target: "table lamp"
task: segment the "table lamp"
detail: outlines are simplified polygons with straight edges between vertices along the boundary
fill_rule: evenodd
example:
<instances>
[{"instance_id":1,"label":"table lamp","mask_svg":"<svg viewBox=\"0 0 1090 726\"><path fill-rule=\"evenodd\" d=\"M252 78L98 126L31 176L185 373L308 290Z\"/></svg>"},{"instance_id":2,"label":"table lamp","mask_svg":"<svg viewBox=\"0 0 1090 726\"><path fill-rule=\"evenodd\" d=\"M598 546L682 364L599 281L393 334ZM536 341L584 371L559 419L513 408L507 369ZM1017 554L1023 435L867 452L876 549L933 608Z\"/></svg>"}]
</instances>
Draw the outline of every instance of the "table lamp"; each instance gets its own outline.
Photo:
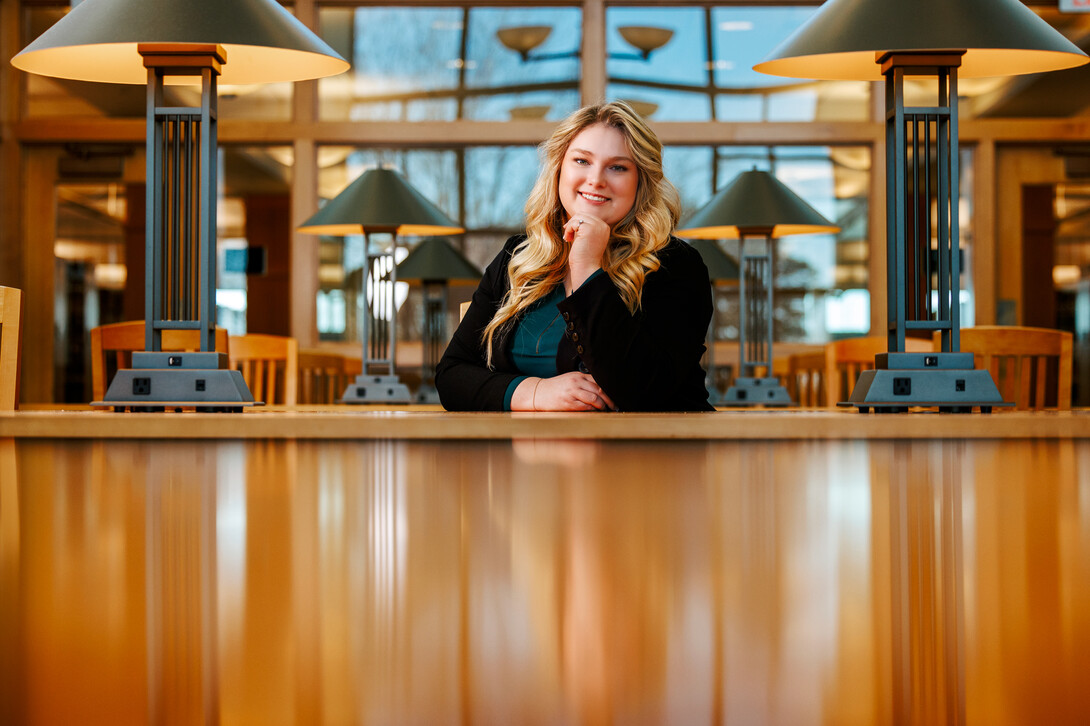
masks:
<instances>
[{"instance_id":1,"label":"table lamp","mask_svg":"<svg viewBox=\"0 0 1090 726\"><path fill-rule=\"evenodd\" d=\"M362 371L354 382L350 383L341 399L342 403L411 403L408 387L399 381L396 371L396 308L394 298L394 286L397 280L396 253L399 235L419 236L461 233L465 231L415 189L396 171L386 168L367 170L297 229L301 232L331 236L365 235L364 276L364 297L366 308L360 333L363 346ZM372 255L370 237L371 233L389 233L393 238L388 250Z\"/></svg>"},{"instance_id":2,"label":"table lamp","mask_svg":"<svg viewBox=\"0 0 1090 726\"><path fill-rule=\"evenodd\" d=\"M691 217L677 233L684 237L700 239L738 238L741 269L739 299L739 371L723 402L727 406L786 406L793 404L787 391L772 374L774 269L775 265L774 240L785 235L827 232L837 232L840 228L826 219L769 172L754 169L740 174ZM764 237L764 249L755 253L746 252L746 238Z\"/></svg>"},{"instance_id":3,"label":"table lamp","mask_svg":"<svg viewBox=\"0 0 1090 726\"><path fill-rule=\"evenodd\" d=\"M445 239L432 237L422 240L396 268L397 277L404 282L419 282L423 289L424 324L422 330L422 358L421 385L414 398L417 403L439 403L439 397L435 385L435 369L447 341L446 328L448 282L454 280L476 283L481 279L483 273Z\"/></svg>"},{"instance_id":4,"label":"table lamp","mask_svg":"<svg viewBox=\"0 0 1090 726\"><path fill-rule=\"evenodd\" d=\"M145 312L146 350L133 355L132 368L118 371L101 402L91 403L121 410L155 410L186 406L206 410L239 411L255 402L240 373L228 369L226 356L215 351L217 152L217 81L236 84L294 81L328 76L348 70L349 64L274 0L84 0L12 59L13 65L27 72L82 81L147 84L146 261ZM162 352L161 331L175 329L199 330L200 352L190 353ZM182 107L164 102L165 83L201 83L201 106Z\"/></svg>"},{"instance_id":5,"label":"table lamp","mask_svg":"<svg viewBox=\"0 0 1090 726\"><path fill-rule=\"evenodd\" d=\"M737 262L726 254L714 239L697 239L690 240L691 245L700 254L709 272L709 278L712 288L712 299L715 300L716 282L727 281L739 282L740 272ZM709 395L709 403L716 405L722 402L723 397L716 383L715 368L715 316L714 311L706 339L706 385Z\"/></svg>"},{"instance_id":6,"label":"table lamp","mask_svg":"<svg viewBox=\"0 0 1090 726\"><path fill-rule=\"evenodd\" d=\"M916 0L910 3L881 0L831 0L753 70L774 75L815 79L885 81L887 198L887 317L888 353L876 355L875 370L863 372L845 405L878 412L905 411L910 406L938 407L940 411L969 412L976 406L984 413L1004 403L988 371L975 370L972 352L960 352L960 285L957 78L1044 72L1086 64L1087 55L1017 0ZM934 78L938 101L932 106L906 107L903 101L905 77ZM907 353L904 339L911 330L929 335L940 330L941 353Z\"/></svg>"}]
</instances>

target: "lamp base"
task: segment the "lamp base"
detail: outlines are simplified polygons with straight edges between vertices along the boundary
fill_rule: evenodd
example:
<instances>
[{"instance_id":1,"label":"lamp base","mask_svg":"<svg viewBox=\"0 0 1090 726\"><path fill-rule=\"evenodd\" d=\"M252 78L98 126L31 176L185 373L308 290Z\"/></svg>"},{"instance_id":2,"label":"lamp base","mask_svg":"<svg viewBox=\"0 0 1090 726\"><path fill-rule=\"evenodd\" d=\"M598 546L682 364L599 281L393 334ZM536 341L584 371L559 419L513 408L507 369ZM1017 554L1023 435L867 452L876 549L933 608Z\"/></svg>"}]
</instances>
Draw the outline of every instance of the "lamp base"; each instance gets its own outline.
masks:
<instances>
[{"instance_id":1,"label":"lamp base","mask_svg":"<svg viewBox=\"0 0 1090 726\"><path fill-rule=\"evenodd\" d=\"M738 377L734 382L725 395L721 405L728 406L791 406L793 402L786 390L780 383L777 378L767 377L763 378L745 377Z\"/></svg>"},{"instance_id":2,"label":"lamp base","mask_svg":"<svg viewBox=\"0 0 1090 726\"><path fill-rule=\"evenodd\" d=\"M338 403L350 404L389 403L410 404L412 400L408 387L400 381L396 375L375 375L361 374L356 377L355 381L348 386Z\"/></svg>"},{"instance_id":3,"label":"lamp base","mask_svg":"<svg viewBox=\"0 0 1090 726\"><path fill-rule=\"evenodd\" d=\"M241 412L243 408L255 405L253 397L239 371L227 369L226 354L211 352L176 353L145 351L133 353L133 368L119 370L113 379L102 401L93 401L90 405L98 407L113 407L115 411L141 412L185 408L194 408L207 412Z\"/></svg>"},{"instance_id":4,"label":"lamp base","mask_svg":"<svg viewBox=\"0 0 1090 726\"><path fill-rule=\"evenodd\" d=\"M413 403L420 404L425 404L432 405L441 403L438 392L432 385L422 384L421 386L413 396Z\"/></svg>"},{"instance_id":5,"label":"lamp base","mask_svg":"<svg viewBox=\"0 0 1090 726\"><path fill-rule=\"evenodd\" d=\"M937 407L941 412L970 413L977 407L981 413L990 413L993 407L1013 406L1013 403L1004 402L989 372L974 369L973 353L969 352L950 353L887 353L876 356L876 369L862 372L847 402L838 402L838 406L854 406L864 413L872 410L877 413L904 412L910 407Z\"/></svg>"}]
</instances>

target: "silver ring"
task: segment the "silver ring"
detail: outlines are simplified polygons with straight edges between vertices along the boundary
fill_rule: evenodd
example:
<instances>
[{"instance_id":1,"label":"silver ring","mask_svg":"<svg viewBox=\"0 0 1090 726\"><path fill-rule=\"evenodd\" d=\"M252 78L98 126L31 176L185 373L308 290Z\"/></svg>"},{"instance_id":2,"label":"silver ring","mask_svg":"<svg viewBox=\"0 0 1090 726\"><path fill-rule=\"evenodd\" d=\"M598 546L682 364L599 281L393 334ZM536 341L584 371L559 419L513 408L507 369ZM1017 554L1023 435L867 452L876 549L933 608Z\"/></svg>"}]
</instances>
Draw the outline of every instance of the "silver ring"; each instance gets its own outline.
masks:
<instances>
[{"instance_id":1,"label":"silver ring","mask_svg":"<svg viewBox=\"0 0 1090 726\"><path fill-rule=\"evenodd\" d=\"M583 219L579 219L577 220L578 224L577 226L581 226L584 222L584 220Z\"/></svg>"}]
</instances>

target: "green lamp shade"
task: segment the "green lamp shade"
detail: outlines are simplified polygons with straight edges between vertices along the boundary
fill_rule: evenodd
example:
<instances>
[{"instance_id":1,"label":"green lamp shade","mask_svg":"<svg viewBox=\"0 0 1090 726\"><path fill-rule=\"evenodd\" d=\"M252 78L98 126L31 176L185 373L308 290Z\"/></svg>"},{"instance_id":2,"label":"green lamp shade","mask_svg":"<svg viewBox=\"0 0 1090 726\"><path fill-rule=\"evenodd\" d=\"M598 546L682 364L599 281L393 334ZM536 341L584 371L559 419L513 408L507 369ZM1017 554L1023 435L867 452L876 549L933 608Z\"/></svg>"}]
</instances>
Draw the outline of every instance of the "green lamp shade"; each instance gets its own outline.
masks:
<instances>
[{"instance_id":1,"label":"green lamp shade","mask_svg":"<svg viewBox=\"0 0 1090 726\"><path fill-rule=\"evenodd\" d=\"M740 174L688 220L677 233L683 237L701 239L720 239L762 234L780 237L787 235L839 231L839 227L829 221L769 172L754 169Z\"/></svg>"},{"instance_id":2,"label":"green lamp shade","mask_svg":"<svg viewBox=\"0 0 1090 726\"><path fill-rule=\"evenodd\" d=\"M147 72L136 46L141 43L189 43L221 45L227 53L218 82L226 84L249 84L305 80L338 74L350 68L347 61L274 0L84 0L12 59L14 66L30 73L74 80L137 84L147 83Z\"/></svg>"},{"instance_id":3,"label":"green lamp shade","mask_svg":"<svg viewBox=\"0 0 1090 726\"><path fill-rule=\"evenodd\" d=\"M888 52L964 52L958 74L962 78L1013 75L1057 70L1085 64L1089 57L1018 0L828 0L809 21L794 32L763 61L754 66L754 70L773 75L812 79L881 81L883 77L877 58Z\"/></svg>"},{"instance_id":4,"label":"green lamp shade","mask_svg":"<svg viewBox=\"0 0 1090 726\"><path fill-rule=\"evenodd\" d=\"M696 249L701 256L709 272L709 277L711 281L724 280L739 280L740 272L737 262L725 253L713 239L698 239L691 240L690 245Z\"/></svg>"},{"instance_id":5,"label":"green lamp shade","mask_svg":"<svg viewBox=\"0 0 1090 726\"><path fill-rule=\"evenodd\" d=\"M402 282L421 282L459 280L479 281L482 275L481 271L468 260L445 239L432 237L422 240L396 267L396 278Z\"/></svg>"},{"instance_id":6,"label":"green lamp shade","mask_svg":"<svg viewBox=\"0 0 1090 726\"><path fill-rule=\"evenodd\" d=\"M448 217L414 188L395 170L377 167L366 172L348 186L299 227L297 231L317 234L342 236L375 232L387 232L402 235L436 235L462 233L464 229Z\"/></svg>"}]
</instances>

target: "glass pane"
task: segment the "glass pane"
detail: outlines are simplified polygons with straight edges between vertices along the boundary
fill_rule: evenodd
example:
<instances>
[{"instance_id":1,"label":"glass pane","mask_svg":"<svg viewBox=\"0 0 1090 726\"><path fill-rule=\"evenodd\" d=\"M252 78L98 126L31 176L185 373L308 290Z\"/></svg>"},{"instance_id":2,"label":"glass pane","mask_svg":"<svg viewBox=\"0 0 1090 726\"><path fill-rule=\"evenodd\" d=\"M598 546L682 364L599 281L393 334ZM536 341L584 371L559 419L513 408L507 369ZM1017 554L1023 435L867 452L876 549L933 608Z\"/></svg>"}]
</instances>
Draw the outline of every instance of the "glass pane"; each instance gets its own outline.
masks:
<instances>
[{"instance_id":1,"label":"glass pane","mask_svg":"<svg viewBox=\"0 0 1090 726\"><path fill-rule=\"evenodd\" d=\"M255 312L249 310L248 299L251 294L268 303L255 314L260 315L259 330L266 330L269 324L287 328L290 312L277 297L287 288L288 278L282 273L290 268L291 214L291 185L294 156L292 147L242 146L221 146L220 183L221 192L217 212L217 268L216 291L217 324L234 336L252 332L250 323Z\"/></svg>"},{"instance_id":2,"label":"glass pane","mask_svg":"<svg viewBox=\"0 0 1090 726\"><path fill-rule=\"evenodd\" d=\"M536 146L511 147L472 147L464 149L361 149L346 147L321 147L319 154L319 185L323 199L332 198L365 171L380 164L400 170L411 185L453 219L462 221L468 232L446 238L483 272L509 236L522 230L524 204L539 170ZM318 323L321 339L359 342L359 316L364 311L363 287L364 239L360 236L324 237L320 240ZM420 286L398 283L397 295L399 340L419 341L422 325ZM459 302L469 299L477 280L452 282L448 291L448 309L456 317ZM420 242L420 238L399 238L399 260ZM373 250L388 250L390 236L374 234L371 240Z\"/></svg>"},{"instance_id":3,"label":"glass pane","mask_svg":"<svg viewBox=\"0 0 1090 726\"><path fill-rule=\"evenodd\" d=\"M33 118L65 118L96 117L113 118L146 116L146 89L144 85L98 83L52 78L29 73L15 72L26 80L27 116ZM218 110L220 119L233 119L287 121L291 119L293 83L275 83L270 84L238 86L222 85L218 88ZM23 48L61 19L68 10L65 6L29 8L25 10L25 29ZM199 87L171 86L165 89L166 103L188 106L200 106Z\"/></svg>"},{"instance_id":4,"label":"glass pane","mask_svg":"<svg viewBox=\"0 0 1090 726\"><path fill-rule=\"evenodd\" d=\"M581 12L576 8L533 8L447 7L443 8L367 7L320 9L320 34L353 64L350 72L319 82L320 118L327 120L507 120L511 118L560 118L577 107L580 64L577 52L581 38Z\"/></svg>"},{"instance_id":5,"label":"glass pane","mask_svg":"<svg viewBox=\"0 0 1090 726\"><path fill-rule=\"evenodd\" d=\"M817 7L756 7L732 6L711 8L610 8L607 12L609 97L634 99L653 106L654 120L796 121L868 119L870 84L862 82L820 82L770 76L751 69L816 12ZM646 51L669 34L667 41L645 55L630 40L634 38ZM642 29L633 37L632 25Z\"/></svg>"},{"instance_id":6,"label":"glass pane","mask_svg":"<svg viewBox=\"0 0 1090 726\"><path fill-rule=\"evenodd\" d=\"M54 400L61 402L86 402L91 400L91 374L88 330L100 324L119 321L122 315L127 275L125 249L133 224L127 199L129 187L122 183L90 182L63 182L55 186L56 209L54 253L55 259L55 281L54 340L59 342L54 348Z\"/></svg>"},{"instance_id":7,"label":"glass pane","mask_svg":"<svg viewBox=\"0 0 1090 726\"><path fill-rule=\"evenodd\" d=\"M608 98L640 102L641 113L657 121L706 120L711 119L711 100L706 31L707 10L699 8L617 8L606 9Z\"/></svg>"},{"instance_id":8,"label":"glass pane","mask_svg":"<svg viewBox=\"0 0 1090 726\"><path fill-rule=\"evenodd\" d=\"M472 8L469 15L470 19L467 44L466 81L471 90L464 111L464 118L478 120L499 120L537 118L559 120L579 106L578 84L581 66L579 51L582 35L581 13L578 8ZM540 42L530 47L540 37Z\"/></svg>"},{"instance_id":9,"label":"glass pane","mask_svg":"<svg viewBox=\"0 0 1090 726\"><path fill-rule=\"evenodd\" d=\"M776 240L776 341L821 343L839 336L866 334L869 328L868 264L870 243L868 227L870 152L868 147L752 147L732 146L713 149L667 149L667 174L681 190L686 215L691 214L709 201L715 188L723 188L742 172L755 168L769 171L824 216L842 227L839 233L790 236ZM717 292L716 337L721 340L737 338L738 326L737 291L730 289ZM726 239L719 246L730 256L739 259L739 241Z\"/></svg>"},{"instance_id":10,"label":"glass pane","mask_svg":"<svg viewBox=\"0 0 1090 726\"><path fill-rule=\"evenodd\" d=\"M818 7L725 7L712 9L714 56L711 65L714 69L714 82L717 89L715 113L717 119L731 121L795 121L868 120L869 84L864 82L820 82L773 76L753 71L753 66L760 62L786 38L814 15Z\"/></svg>"},{"instance_id":11,"label":"glass pane","mask_svg":"<svg viewBox=\"0 0 1090 726\"><path fill-rule=\"evenodd\" d=\"M458 219L462 196L462 157L457 151L449 150L360 149L348 147L321 147L319 155L319 188L322 199L331 199L369 169L382 166L398 170L409 184L453 219ZM359 342L361 316L365 311L365 245L370 242L372 254L389 250L393 238L387 234L371 234L369 240L362 235L339 237L321 237L319 244L318 328L321 339L351 342ZM395 290L395 303L398 308L399 339L412 339L413 330L418 341L420 326L412 324L417 316L418 301L406 305L410 285L398 281ZM398 238L398 261L404 259L409 246L417 243L418 237Z\"/></svg>"}]
</instances>

